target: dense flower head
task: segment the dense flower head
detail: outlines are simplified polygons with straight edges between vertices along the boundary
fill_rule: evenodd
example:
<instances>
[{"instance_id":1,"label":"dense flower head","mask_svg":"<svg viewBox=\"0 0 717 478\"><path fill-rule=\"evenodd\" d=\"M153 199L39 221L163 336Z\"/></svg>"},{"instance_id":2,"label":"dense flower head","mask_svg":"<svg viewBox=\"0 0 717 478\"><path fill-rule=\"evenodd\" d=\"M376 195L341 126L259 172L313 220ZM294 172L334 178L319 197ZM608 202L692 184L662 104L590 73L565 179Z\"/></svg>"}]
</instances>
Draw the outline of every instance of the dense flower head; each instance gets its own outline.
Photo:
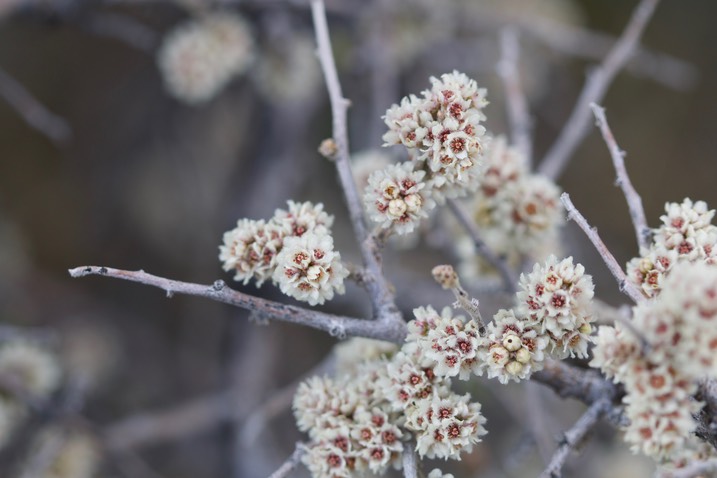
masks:
<instances>
[{"instance_id":1,"label":"dense flower head","mask_svg":"<svg viewBox=\"0 0 717 478\"><path fill-rule=\"evenodd\" d=\"M446 387L450 384L434 373L430 360L423 358L417 349L401 350L391 361L386 364L386 375L381 378L379 384L385 395L392 409L397 411L404 410L418 400L430 399L438 387Z\"/></svg>"},{"instance_id":2,"label":"dense flower head","mask_svg":"<svg viewBox=\"0 0 717 478\"><path fill-rule=\"evenodd\" d=\"M480 437L487 433L484 427L486 420L480 412L482 407L479 403L470 401L470 395L458 395L449 391L441 395L436 395L430 400L424 400L416 401L406 412L406 427L415 433L417 445L416 450L420 456L429 458L460 459L460 452L470 452L474 444L481 441Z\"/></svg>"},{"instance_id":3,"label":"dense flower head","mask_svg":"<svg viewBox=\"0 0 717 478\"><path fill-rule=\"evenodd\" d=\"M264 49L259 57L254 74L255 83L260 93L270 102L281 105L287 102L295 102L310 99L321 83L321 73L315 52L315 41L311 36L302 34L293 34L290 41L283 41L275 42L269 47Z\"/></svg>"},{"instance_id":4,"label":"dense flower head","mask_svg":"<svg viewBox=\"0 0 717 478\"><path fill-rule=\"evenodd\" d=\"M327 300L331 300L335 293L343 294L345 290L343 281L347 277L349 272L340 261L340 254L333 247L333 240L330 235L312 232L308 232L299 237L289 237L284 240L284 246L276 258L276 267L273 278L280 288L282 292L298 300L307 302L311 305L322 304Z\"/></svg>"},{"instance_id":5,"label":"dense flower head","mask_svg":"<svg viewBox=\"0 0 717 478\"><path fill-rule=\"evenodd\" d=\"M228 271L235 271L234 280L247 284L252 279L256 280L257 286L261 286L266 280L271 279L276 267L276 256L283 246L284 231L274 223L261 220L239 219L235 228L225 233L223 237L223 243L220 247L219 259L223 262L223 270Z\"/></svg>"},{"instance_id":6,"label":"dense flower head","mask_svg":"<svg viewBox=\"0 0 717 478\"><path fill-rule=\"evenodd\" d=\"M50 395L59 385L62 373L56 356L44 348L31 342L19 341L12 341L0 345L0 375L10 381L24 393L37 398L44 398Z\"/></svg>"},{"instance_id":7,"label":"dense flower head","mask_svg":"<svg viewBox=\"0 0 717 478\"><path fill-rule=\"evenodd\" d=\"M215 96L235 77L245 72L251 62L253 54L253 39L248 26L244 19L236 14L227 12L214 12L198 19L187 22L177 27L166 36L158 54L158 62L168 91L177 98L188 103L196 104L207 101Z\"/></svg>"},{"instance_id":8,"label":"dense flower head","mask_svg":"<svg viewBox=\"0 0 717 478\"><path fill-rule=\"evenodd\" d=\"M675 265L664 280L662 292L652 300L642 302L634 307L632 325L644 338L650 347L644 348L632 331L619 324L614 327L600 327L593 354L592 366L601 368L605 374L625 386L626 394L624 401L630 424L626 430L626 439L636 451L641 451L661 461L668 462L679 460L686 441L697 425L692 417L703 405L692 397L697 392L697 380L717 375L717 361L715 357L717 345L717 268L703 263L683 262Z\"/></svg>"},{"instance_id":9,"label":"dense flower head","mask_svg":"<svg viewBox=\"0 0 717 478\"><path fill-rule=\"evenodd\" d=\"M358 398L352 390L340 387L335 381L327 377L321 377L315 376L300 384L294 397L293 408L298 428L302 431L308 431L310 435L323 428L332 428L338 426L344 417L352 415L357 406Z\"/></svg>"},{"instance_id":10,"label":"dense flower head","mask_svg":"<svg viewBox=\"0 0 717 478\"><path fill-rule=\"evenodd\" d=\"M491 138L487 145L483 159L483 174L480 180L479 191L483 201L494 196L508 185L516 181L529 174L529 171L526 158L518 149L509 145L506 137L502 135Z\"/></svg>"},{"instance_id":11,"label":"dense flower head","mask_svg":"<svg viewBox=\"0 0 717 478\"><path fill-rule=\"evenodd\" d=\"M641 251L641 256L633 259L627 265L627 277L639 287L647 297L654 297L664 288L663 282L675 264L683 262L700 262L712 265L717 264L717 226L711 224L715 211L709 209L704 201L693 202L689 198L680 203L666 203L665 208L666 214L661 217L662 225L653 230L653 239L651 245Z\"/></svg>"},{"instance_id":12,"label":"dense flower head","mask_svg":"<svg viewBox=\"0 0 717 478\"><path fill-rule=\"evenodd\" d=\"M389 165L384 169L376 171L370 175L364 196L364 202L370 218L378 223L384 228L392 228L398 234L408 234L416 228L422 218L428 217L428 213L435 205L424 179L426 172L421 170L414 170L414 164L409 162Z\"/></svg>"},{"instance_id":13,"label":"dense flower head","mask_svg":"<svg viewBox=\"0 0 717 478\"><path fill-rule=\"evenodd\" d=\"M270 221L241 219L237 223L237 227L225 233L219 256L225 271L235 271L234 279L245 284L254 278L258 287L270 279L286 294L313 305L321 304L333 297L335 292L344 293L343 281L349 272L340 261L340 254L334 250L331 229L335 218L325 212L322 204L307 202L300 203L289 200L286 209L277 209Z\"/></svg>"},{"instance_id":14,"label":"dense flower head","mask_svg":"<svg viewBox=\"0 0 717 478\"><path fill-rule=\"evenodd\" d=\"M567 331L573 331L580 328L582 319L591 320L590 302L594 295L594 286L591 276L586 274L584 267L580 264L573 264L572 256L559 261L555 256L551 256L542 264L535 264L531 273L527 274L521 274L520 281L521 290L517 293L518 305L517 315L524 316L530 325L537 327L541 333L548 333L557 338L562 336Z\"/></svg>"},{"instance_id":15,"label":"dense flower head","mask_svg":"<svg viewBox=\"0 0 717 478\"><path fill-rule=\"evenodd\" d=\"M408 341L414 341L422 358L428 360L435 374L440 377L452 377L457 376L464 380L468 379L476 364L476 359L479 347L483 344L484 340L479 334L477 325L473 320L466 321L463 316L452 317L451 308L445 307L440 316L431 306L414 309L415 320L408 323Z\"/></svg>"},{"instance_id":16,"label":"dense flower head","mask_svg":"<svg viewBox=\"0 0 717 478\"><path fill-rule=\"evenodd\" d=\"M289 200L287 209L276 209L271 222L282 229L284 237L288 237L292 236L301 237L307 232L313 232L317 234L329 234L335 217L326 213L323 209L323 204L314 204L310 202L299 203Z\"/></svg>"},{"instance_id":17,"label":"dense flower head","mask_svg":"<svg viewBox=\"0 0 717 478\"><path fill-rule=\"evenodd\" d=\"M517 319L513 310L500 310L494 317L494 321L488 324L487 343L479 352L478 366L476 372L481 375L485 372L489 378L497 378L501 383L505 384L512 380L517 381L529 378L532 373L542 369L545 356L545 350L549 344L549 339L547 335L539 334L534 327L528 326L525 320Z\"/></svg>"},{"instance_id":18,"label":"dense flower head","mask_svg":"<svg viewBox=\"0 0 717 478\"><path fill-rule=\"evenodd\" d=\"M403 144L419 162L425 161L424 167L428 174L437 200L442 201L447 197L459 197L476 188L480 164L485 141L485 128L480 124L486 119L482 111L486 104L485 91L464 74L455 71L443 75L439 78L431 77L431 88L423 92L421 97L413 95L403 98L400 104L393 105L383 118L389 130L383 137L385 145Z\"/></svg>"}]
</instances>

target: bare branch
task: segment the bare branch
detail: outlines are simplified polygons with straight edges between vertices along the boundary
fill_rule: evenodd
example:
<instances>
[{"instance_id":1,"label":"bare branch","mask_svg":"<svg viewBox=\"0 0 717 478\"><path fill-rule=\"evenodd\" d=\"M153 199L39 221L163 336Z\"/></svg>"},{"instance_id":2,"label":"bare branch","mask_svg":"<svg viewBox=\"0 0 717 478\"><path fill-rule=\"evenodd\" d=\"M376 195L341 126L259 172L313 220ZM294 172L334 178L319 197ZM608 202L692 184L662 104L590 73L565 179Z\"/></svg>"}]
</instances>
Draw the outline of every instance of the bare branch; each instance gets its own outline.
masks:
<instances>
[{"instance_id":1,"label":"bare branch","mask_svg":"<svg viewBox=\"0 0 717 478\"><path fill-rule=\"evenodd\" d=\"M661 478L698 478L708 476L713 476L712 474L717 471L717 459L712 459L692 462L683 468L668 472L658 473L654 476Z\"/></svg>"},{"instance_id":2,"label":"bare branch","mask_svg":"<svg viewBox=\"0 0 717 478\"><path fill-rule=\"evenodd\" d=\"M270 475L269 478L286 478L293 469L299 464L301 459L303 455L306 451L306 446L302 442L297 443L294 451L286 461L282 464L280 468Z\"/></svg>"},{"instance_id":3,"label":"bare branch","mask_svg":"<svg viewBox=\"0 0 717 478\"><path fill-rule=\"evenodd\" d=\"M620 186L627 201L633 225L635 229L637 239L640 249L648 247L651 232L647 225L646 218L641 198L633 186L626 169L624 160L625 152L620 149L607 122L604 109L596 104L591 102L591 108L595 117L597 126L600 128L602 135L608 147L617 175L616 185Z\"/></svg>"},{"instance_id":4,"label":"bare branch","mask_svg":"<svg viewBox=\"0 0 717 478\"><path fill-rule=\"evenodd\" d=\"M124 451L135 448L200 433L213 428L218 424L230 419L237 414L234 392L229 391L198 399L189 402L160 412L146 412L123 419L105 428L103 435L104 442L107 448L114 452Z\"/></svg>"},{"instance_id":5,"label":"bare branch","mask_svg":"<svg viewBox=\"0 0 717 478\"><path fill-rule=\"evenodd\" d=\"M156 287L165 290L169 298L176 293L203 297L249 310L257 311L266 317L319 329L341 338L348 336L358 336L402 343L405 337L406 329L404 321L388 320L372 321L330 314L259 298L233 290L220 280L211 285L205 285L172 280L152 275L142 271L130 271L97 266L83 266L68 270L70 274L74 278L90 275L96 275L132 281Z\"/></svg>"},{"instance_id":6,"label":"bare branch","mask_svg":"<svg viewBox=\"0 0 717 478\"><path fill-rule=\"evenodd\" d=\"M618 73L634 53L639 44L639 40L659 1L660 0L641 0L619 40L615 44L601 65L590 74L569 118L559 136L546 155L539 168L540 173L552 179L556 179L560 176L567 165L573 153L588 132L590 113L590 104L601 102L610 85Z\"/></svg>"},{"instance_id":7,"label":"bare branch","mask_svg":"<svg viewBox=\"0 0 717 478\"><path fill-rule=\"evenodd\" d=\"M513 294L516 290L518 280L514 273L510 268L505 260L494 253L481 238L480 232L465 210L459 203L454 200L449 199L447 203L450 209L471 238L478 254L494 267L498 271L502 278L506 292Z\"/></svg>"},{"instance_id":8,"label":"bare branch","mask_svg":"<svg viewBox=\"0 0 717 478\"><path fill-rule=\"evenodd\" d=\"M610 405L608 400L602 399L593 403L588 409L565 434L551 460L548 466L539 477L542 478L558 478L562 476L562 468L566 461L571 451L575 450L582 442L590 430L594 427Z\"/></svg>"},{"instance_id":9,"label":"bare branch","mask_svg":"<svg viewBox=\"0 0 717 478\"><path fill-rule=\"evenodd\" d=\"M59 116L51 112L41 103L19 82L2 69L0 69L0 96L13 108L17 111L28 125L44 135L56 144L60 144L64 143L70 139L72 135L71 129L65 120Z\"/></svg>"},{"instance_id":10,"label":"bare branch","mask_svg":"<svg viewBox=\"0 0 717 478\"><path fill-rule=\"evenodd\" d=\"M402 457L403 470L404 474L404 478L418 478L418 474L417 461L415 451L415 443L412 441L404 444L404 449Z\"/></svg>"},{"instance_id":11,"label":"bare branch","mask_svg":"<svg viewBox=\"0 0 717 478\"><path fill-rule=\"evenodd\" d=\"M497 71L503 82L512 142L526 158L529 164L532 162L532 141L531 137L532 121L527 103L520 80L519 67L520 46L517 32L510 28L504 28L500 34L501 58L497 66Z\"/></svg>"},{"instance_id":12,"label":"bare branch","mask_svg":"<svg viewBox=\"0 0 717 478\"><path fill-rule=\"evenodd\" d=\"M596 229L590 226L584 217L576 208L572 202L568 193L561 194L561 200L568 214L568 219L574 220L584 232L592 243L615 278L618 283L620 291L626 294L636 303L642 302L645 298L642 294L627 278L625 273L615 259L599 236Z\"/></svg>"},{"instance_id":13,"label":"bare branch","mask_svg":"<svg viewBox=\"0 0 717 478\"><path fill-rule=\"evenodd\" d=\"M341 185L343 189L355 233L358 240L367 271L371 273L371 280L366 283L373 302L374 315L382 317L386 320L400 320L393 295L382 271L379 249L375 245L366 228L362 203L351 170L347 126L347 110L350 103L343 95L335 63L328 29L324 4L323 0L311 0L312 15L318 47L317 52L325 79L331 103L333 126L333 138L337 146L336 163Z\"/></svg>"}]
</instances>

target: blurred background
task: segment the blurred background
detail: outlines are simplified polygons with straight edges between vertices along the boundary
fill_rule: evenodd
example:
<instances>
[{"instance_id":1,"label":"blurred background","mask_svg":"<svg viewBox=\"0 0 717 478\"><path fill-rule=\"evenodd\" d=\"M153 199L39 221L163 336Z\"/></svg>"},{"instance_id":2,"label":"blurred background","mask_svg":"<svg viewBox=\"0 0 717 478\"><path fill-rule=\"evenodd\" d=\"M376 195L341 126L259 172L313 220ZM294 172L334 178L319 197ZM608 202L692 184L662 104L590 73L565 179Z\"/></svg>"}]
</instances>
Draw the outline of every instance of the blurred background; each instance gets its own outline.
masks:
<instances>
[{"instance_id":1,"label":"blurred background","mask_svg":"<svg viewBox=\"0 0 717 478\"><path fill-rule=\"evenodd\" d=\"M268 218L289 199L320 202L336 217L335 243L345 259L359 261L333 165L316 152L331 130L328 99L313 48L313 30L306 0L189 1L113 0L0 0L0 322L56 332L71 365L96 380L87 388L82 414L93 429L114 439L98 477L262 477L276 469L302 437L294 425L287 399L295 383L324 359L336 340L320 332L281 323L257 324L247 312L196 298L166 298L163 292L141 285L96 278L70 280L67 268L89 264L144 270L161 276L200 283L231 279L217 259L222 236L240 217ZM507 133L503 92L495 67L499 58L498 33L509 24L520 34L520 72L533 117L536 159L542 157L563 127L584 82L586 71L603 57L628 20L636 2L589 0L450 0L327 0L329 24L345 95L350 98L349 125L353 153L380 147L385 109L405 95L428 88L428 78L457 68L488 88L487 128L494 133ZM610 124L624 151L635 188L641 193L650 225L657 226L665 202L690 198L717 205L717 133L717 57L713 20L717 15L714 1L662 1L643 38L643 52L617 77L604 102ZM537 386L488 387L478 379L467 388L483 405L490 435L472 454L443 468L460 476L533 476L541 470L543 457L552 451L554 437L578 416L582 405L557 399ZM208 100L188 103L170 94L157 59L167 33L216 7L243 16L251 34L253 52L245 67ZM631 223L606 147L597 131L591 131L559 182L623 264L638 253ZM456 260L453 251L428 239L409 249L388 249L385 267L406 312L419 305L447 306L453 299L429 279L432 266ZM649 476L649 466L631 455L607 426L565 474L579 476ZM606 268L572 223L565 228L566 249L594 275L599 297L613 305L625 302ZM353 284L323 310L364 317L370 312L364 292ZM0 454L1 476L12 476L26 449ZM233 288L291 303L268 283L259 289L234 283ZM481 297L487 309L497 308L505 297ZM534 425L545 439L540 444L525 430Z\"/></svg>"}]
</instances>

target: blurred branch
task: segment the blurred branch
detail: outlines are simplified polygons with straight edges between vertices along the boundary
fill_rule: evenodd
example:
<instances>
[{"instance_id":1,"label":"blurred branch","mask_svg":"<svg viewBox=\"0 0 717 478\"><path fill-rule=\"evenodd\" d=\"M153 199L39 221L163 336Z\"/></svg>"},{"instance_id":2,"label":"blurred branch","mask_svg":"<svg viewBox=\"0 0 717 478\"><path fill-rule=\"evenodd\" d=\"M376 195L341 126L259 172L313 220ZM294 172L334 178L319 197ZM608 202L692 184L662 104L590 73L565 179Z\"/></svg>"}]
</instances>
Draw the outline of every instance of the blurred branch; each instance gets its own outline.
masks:
<instances>
[{"instance_id":1,"label":"blurred branch","mask_svg":"<svg viewBox=\"0 0 717 478\"><path fill-rule=\"evenodd\" d=\"M60 145L64 143L70 139L72 135L71 129L65 120L59 116L51 112L43 105L19 82L2 69L0 67L0 95L12 108L16 110L28 125L43 134L55 144Z\"/></svg>"},{"instance_id":2,"label":"blurred branch","mask_svg":"<svg viewBox=\"0 0 717 478\"><path fill-rule=\"evenodd\" d=\"M593 102L591 108L595 117L597 126L600 128L602 135L608 147L617 175L616 185L620 186L627 201L633 225L635 229L637 239L640 250L649 246L651 232L647 225L647 222L641 198L633 186L626 169L624 160L625 152L620 149L607 122L604 109Z\"/></svg>"},{"instance_id":3,"label":"blurred branch","mask_svg":"<svg viewBox=\"0 0 717 478\"><path fill-rule=\"evenodd\" d=\"M404 444L404 448L402 456L402 461L404 478L418 478L418 472L416 456L415 449L415 441L410 441Z\"/></svg>"},{"instance_id":4,"label":"blurred branch","mask_svg":"<svg viewBox=\"0 0 717 478\"><path fill-rule=\"evenodd\" d=\"M293 469L299 464L302 457L306 451L306 446L304 443L298 442L294 451L286 461L282 464L280 468L270 475L269 478L286 478Z\"/></svg>"},{"instance_id":5,"label":"blurred branch","mask_svg":"<svg viewBox=\"0 0 717 478\"><path fill-rule=\"evenodd\" d=\"M618 283L620 291L624 293L636 303L642 302L645 298L642 294L627 278L622 268L599 236L596 228L590 226L585 218L577 209L572 202L568 193L561 194L561 200L568 214L568 219L574 220L588 237Z\"/></svg>"},{"instance_id":6,"label":"blurred branch","mask_svg":"<svg viewBox=\"0 0 717 478\"><path fill-rule=\"evenodd\" d=\"M602 60L615 47L616 39L612 36L605 33L559 23L543 18L532 17L523 21L518 22L520 29L555 50L564 54L593 60ZM679 90L686 90L692 87L697 80L698 74L695 67L684 61L661 52L656 52L645 48L637 47L633 58L626 64L625 69L634 75L645 77L672 89Z\"/></svg>"},{"instance_id":7,"label":"blurred branch","mask_svg":"<svg viewBox=\"0 0 717 478\"><path fill-rule=\"evenodd\" d=\"M338 337L358 336L401 343L407 333L404 321L379 319L374 321L335 315L280 303L252 296L229 288L221 279L210 285L206 285L177 281L160 277L141 271L132 271L96 266L83 266L68 270L70 275L75 278L91 275L98 275L141 283L165 290L169 298L176 293L204 297L248 310L255 310L267 317L319 329Z\"/></svg>"},{"instance_id":8,"label":"blurred branch","mask_svg":"<svg viewBox=\"0 0 717 478\"><path fill-rule=\"evenodd\" d=\"M496 68L503 83L505 95L512 142L525 157L529 164L532 162L532 143L531 136L532 122L529 110L520 80L519 64L520 48L518 34L514 29L504 28L500 33L501 58Z\"/></svg>"},{"instance_id":9,"label":"blurred branch","mask_svg":"<svg viewBox=\"0 0 717 478\"><path fill-rule=\"evenodd\" d=\"M92 15L81 23L87 30L97 35L116 39L139 50L152 54L154 53L159 43L159 35L150 28L128 16L116 13L105 12L101 12Z\"/></svg>"},{"instance_id":10,"label":"blurred branch","mask_svg":"<svg viewBox=\"0 0 717 478\"><path fill-rule=\"evenodd\" d=\"M569 430L566 431L562 440L558 448L554 454L548 466L539 477L542 478L560 478L562 475L562 469L571 451L575 450L582 442L591 429L595 426L603 414L610 405L608 401L603 399L594 402Z\"/></svg>"},{"instance_id":11,"label":"blurred branch","mask_svg":"<svg viewBox=\"0 0 717 478\"><path fill-rule=\"evenodd\" d=\"M635 52L642 34L654 12L659 0L641 0L619 40L615 44L601 65L591 72L578 98L571 114L559 136L546 155L538 170L542 174L552 179L557 179L563 172L576 148L587 134L589 125L590 113L590 104L601 102L610 85L618 73Z\"/></svg>"},{"instance_id":12,"label":"blurred branch","mask_svg":"<svg viewBox=\"0 0 717 478\"><path fill-rule=\"evenodd\" d=\"M475 246L477 253L489 263L498 271L502 278L505 290L511 294L515 292L518 282L517 278L505 260L494 253L483 240L477 227L460 203L449 198L447 205L466 232L468 233Z\"/></svg>"}]
</instances>

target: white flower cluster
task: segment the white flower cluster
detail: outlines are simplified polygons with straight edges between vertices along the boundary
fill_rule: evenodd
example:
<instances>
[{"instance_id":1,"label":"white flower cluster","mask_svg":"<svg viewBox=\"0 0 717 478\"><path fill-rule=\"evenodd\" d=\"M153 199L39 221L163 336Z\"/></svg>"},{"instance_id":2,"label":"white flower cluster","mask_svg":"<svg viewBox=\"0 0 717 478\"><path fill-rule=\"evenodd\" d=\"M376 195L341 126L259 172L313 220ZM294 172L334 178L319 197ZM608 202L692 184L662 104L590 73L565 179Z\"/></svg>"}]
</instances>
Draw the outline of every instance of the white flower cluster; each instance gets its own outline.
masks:
<instances>
[{"instance_id":1,"label":"white flower cluster","mask_svg":"<svg viewBox=\"0 0 717 478\"><path fill-rule=\"evenodd\" d=\"M398 353L389 358L395 347L379 347L372 341L362 340L350 346L351 354L360 365L351 367L340 367L344 374L334 379L323 377L313 377L299 387L294 398L293 407L299 429L308 432L311 442L303 460L315 478L351 477L383 474L391 467L398 468L402 467L401 456L407 438L412 435L416 441L416 450L421 457L460 459L460 452L469 451L485 432L485 419L480 412L480 404L471 402L469 395L457 395L450 390L450 381L435 374L430 359L422 358L415 342L409 340ZM366 352L363 362L355 353L361 349Z\"/></svg>"},{"instance_id":2,"label":"white flower cluster","mask_svg":"<svg viewBox=\"0 0 717 478\"><path fill-rule=\"evenodd\" d=\"M426 217L437 201L442 203L447 198L463 196L477 187L485 130L481 123L486 119L482 111L486 104L485 91L464 74L455 71L437 78L431 77L432 88L422 93L421 97L411 95L389 109L384 117L389 130L383 137L386 146L403 144L411 153L411 160L398 165L391 165L371 175L363 198L370 217L386 228L395 226L397 234L409 234L422 217Z\"/></svg>"},{"instance_id":3,"label":"white flower cluster","mask_svg":"<svg viewBox=\"0 0 717 478\"><path fill-rule=\"evenodd\" d=\"M250 64L253 56L254 43L249 27L244 19L235 13L223 11L217 11L180 25L167 34L158 53L158 64L168 91L176 98L191 104L196 104L207 101L215 96L234 78L244 73Z\"/></svg>"},{"instance_id":4,"label":"white flower cluster","mask_svg":"<svg viewBox=\"0 0 717 478\"><path fill-rule=\"evenodd\" d=\"M416 344L423 360L429 360L435 374L441 377L457 376L466 381L471 373L496 378L502 383L526 379L534 372L542 369L544 360L549 356L558 359L575 356L585 358L594 319L590 309L594 288L591 276L585 274L583 265L574 265L571 257L559 261L551 255L543 265L537 264L529 275L521 275L520 290L517 294L517 304L514 310L500 310L488 326L484 338L478 334L477 325L472 321L467 322L461 317L452 318L447 307L440 316L431 308L414 309L416 319L410 322L408 339Z\"/></svg>"},{"instance_id":5,"label":"white flower cluster","mask_svg":"<svg viewBox=\"0 0 717 478\"><path fill-rule=\"evenodd\" d=\"M349 273L340 260L340 253L334 250L330 227L333 222L333 217L324 212L322 203L315 205L309 202L299 203L288 201L288 210L278 209L269 221L260 220L240 219L236 228L225 233L219 256L225 271L235 271L234 279L247 284L252 277L260 287L268 279L280 287L283 293L312 305L321 304L333 298L335 292L344 293L343 281Z\"/></svg>"},{"instance_id":6,"label":"white flower cluster","mask_svg":"<svg viewBox=\"0 0 717 478\"><path fill-rule=\"evenodd\" d=\"M548 252L557 250L559 228L564 224L563 208L559 199L560 190L553 182L542 176L530 173L525 157L515 148L509 146L505 137L499 136L491 139L484 155L484 171L478 181L479 186L472 202L472 216L481 229L485 242L494 252L506 256L512 264L525 255L541 260L547 256ZM460 270L466 278L476 276L476 271L484 266L476 256L472 241L466 237L462 237L458 250L463 262Z\"/></svg>"},{"instance_id":7,"label":"white flower cluster","mask_svg":"<svg viewBox=\"0 0 717 478\"><path fill-rule=\"evenodd\" d=\"M653 231L653 241L647 249L641 251L641 257L632 259L627 265L627 277L638 286L647 297L655 297L663 287L663 282L674 265L679 262L703 262L711 265L717 263L717 227L711 223L715 213L714 209L710 211L704 201L692 202L688 197L681 204L668 202L665 206L666 214L661 217L663 224Z\"/></svg>"},{"instance_id":8,"label":"white flower cluster","mask_svg":"<svg viewBox=\"0 0 717 478\"><path fill-rule=\"evenodd\" d=\"M639 341L631 332L619 324L614 327L600 327L591 365L599 368L609 377L625 385L626 414L630 420L625 437L635 451L641 451L655 459L667 462L680 461L688 440L696 425L693 416L703 405L692 398L697 390L697 380L717 375L717 268L701 263L683 262L675 265L663 283L663 290L655 299L640 303L634 310L633 325L649 343L649 348L643 350Z\"/></svg>"},{"instance_id":9,"label":"white flower cluster","mask_svg":"<svg viewBox=\"0 0 717 478\"><path fill-rule=\"evenodd\" d=\"M20 340L14 340L0 345L0 375L17 389L18 393L29 396L36 400L47 399L59 386L62 374L57 357L44 348L31 342ZM13 396L0 394L0 446L4 445L15 429L23 419L27 412L25 403L18 400Z\"/></svg>"},{"instance_id":10,"label":"white flower cluster","mask_svg":"<svg viewBox=\"0 0 717 478\"><path fill-rule=\"evenodd\" d=\"M450 474L444 474L440 469L436 468L435 467L427 476L427 478L454 478L454 475Z\"/></svg>"},{"instance_id":11,"label":"white flower cluster","mask_svg":"<svg viewBox=\"0 0 717 478\"><path fill-rule=\"evenodd\" d=\"M274 48L263 51L259 57L254 76L255 83L260 93L269 101L276 104L283 104L289 102L307 100L316 90L321 83L321 74L315 51L315 42L310 36L302 34L291 35L291 41L277 42Z\"/></svg>"}]
</instances>

